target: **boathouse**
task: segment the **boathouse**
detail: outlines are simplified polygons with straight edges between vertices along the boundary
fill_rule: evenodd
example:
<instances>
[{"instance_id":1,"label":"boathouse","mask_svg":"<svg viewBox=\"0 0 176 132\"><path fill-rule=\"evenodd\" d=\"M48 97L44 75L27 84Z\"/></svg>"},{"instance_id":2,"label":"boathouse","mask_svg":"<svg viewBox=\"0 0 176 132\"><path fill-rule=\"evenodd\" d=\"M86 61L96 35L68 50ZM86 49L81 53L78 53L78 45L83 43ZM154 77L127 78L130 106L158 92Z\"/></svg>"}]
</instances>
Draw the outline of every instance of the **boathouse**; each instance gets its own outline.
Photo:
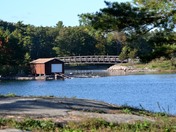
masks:
<instances>
[{"instance_id":1,"label":"boathouse","mask_svg":"<svg viewBox=\"0 0 176 132\"><path fill-rule=\"evenodd\" d=\"M32 74L37 75L47 75L60 74L60 73L64 74L64 62L56 58L41 58L34 60L31 62L30 63L31 68L32 72Z\"/></svg>"}]
</instances>

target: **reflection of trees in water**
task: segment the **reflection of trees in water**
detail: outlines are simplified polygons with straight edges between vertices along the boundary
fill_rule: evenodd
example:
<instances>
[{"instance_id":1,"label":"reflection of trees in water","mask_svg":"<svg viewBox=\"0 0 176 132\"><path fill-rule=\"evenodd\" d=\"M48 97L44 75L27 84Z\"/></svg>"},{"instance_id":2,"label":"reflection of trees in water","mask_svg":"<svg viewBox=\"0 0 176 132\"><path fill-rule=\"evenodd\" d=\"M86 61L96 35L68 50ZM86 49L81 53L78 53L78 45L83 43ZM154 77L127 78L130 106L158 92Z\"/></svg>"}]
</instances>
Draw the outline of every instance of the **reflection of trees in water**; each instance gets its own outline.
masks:
<instances>
[{"instance_id":1,"label":"reflection of trees in water","mask_svg":"<svg viewBox=\"0 0 176 132\"><path fill-rule=\"evenodd\" d=\"M101 77L108 76L108 72L105 70L66 70L65 73L67 75L75 77Z\"/></svg>"},{"instance_id":2,"label":"reflection of trees in water","mask_svg":"<svg viewBox=\"0 0 176 132\"><path fill-rule=\"evenodd\" d=\"M123 71L110 72L106 70L67 70L66 69L65 74L72 77L104 77L111 76L122 75L126 75L127 73Z\"/></svg>"}]
</instances>

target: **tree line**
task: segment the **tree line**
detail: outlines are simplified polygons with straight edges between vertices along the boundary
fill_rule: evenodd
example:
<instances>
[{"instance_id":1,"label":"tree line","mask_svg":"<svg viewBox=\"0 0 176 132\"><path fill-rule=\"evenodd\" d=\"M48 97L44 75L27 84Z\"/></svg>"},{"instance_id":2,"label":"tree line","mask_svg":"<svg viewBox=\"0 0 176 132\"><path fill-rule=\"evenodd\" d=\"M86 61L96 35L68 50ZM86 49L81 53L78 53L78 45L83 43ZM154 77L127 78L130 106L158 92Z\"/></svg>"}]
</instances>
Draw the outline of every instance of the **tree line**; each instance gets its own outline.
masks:
<instances>
[{"instance_id":1,"label":"tree line","mask_svg":"<svg viewBox=\"0 0 176 132\"><path fill-rule=\"evenodd\" d=\"M45 27L41 26L37 27L29 24L24 24L20 21L16 23L12 23L0 20L0 75L15 75L19 74L30 73L29 62L32 60L39 58L44 58L60 56L85 55L118 55L122 60L128 58L139 58L141 62L148 62L156 58L164 57L170 59L176 56L176 5L175 1L167 1L163 0L159 3L154 0L150 1L142 0L134 0L133 3L125 2L127 3L109 2L105 1L106 7L94 13L79 14L80 25L71 27L64 26L63 22L59 21L54 27Z\"/></svg>"},{"instance_id":2,"label":"tree line","mask_svg":"<svg viewBox=\"0 0 176 132\"><path fill-rule=\"evenodd\" d=\"M83 26L67 27L63 25L62 21L60 21L53 27L36 27L32 25L26 25L22 22L12 23L1 20L0 23L0 75L12 75L25 73L29 73L30 71L29 65L30 61L39 58L45 58L61 56L89 55L101 55L108 54L117 55L120 53L121 47L118 46L110 35L106 37L101 32L89 27Z\"/></svg>"}]
</instances>

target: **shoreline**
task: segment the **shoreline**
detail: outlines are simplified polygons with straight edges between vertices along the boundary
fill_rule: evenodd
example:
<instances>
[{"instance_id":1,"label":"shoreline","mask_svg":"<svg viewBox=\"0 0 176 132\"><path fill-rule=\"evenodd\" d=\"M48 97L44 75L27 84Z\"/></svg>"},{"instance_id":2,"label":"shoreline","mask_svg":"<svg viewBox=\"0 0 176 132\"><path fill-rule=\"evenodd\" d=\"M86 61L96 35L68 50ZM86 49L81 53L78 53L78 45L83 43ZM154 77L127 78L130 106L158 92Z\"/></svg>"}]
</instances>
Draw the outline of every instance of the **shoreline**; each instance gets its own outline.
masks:
<instances>
[{"instance_id":1,"label":"shoreline","mask_svg":"<svg viewBox=\"0 0 176 132\"><path fill-rule=\"evenodd\" d=\"M4 131L13 130L20 132L24 130L30 131L29 130L34 131L38 130L43 131L44 128L46 131L63 130L82 130L84 131L95 130L120 131L118 130L125 131L128 125L129 127L127 130L146 130L150 129L155 130L165 130L169 127L171 130L175 130L176 117L165 113L156 113L144 110L145 109L139 109L127 106L121 106L115 105L100 101L86 99L70 98L46 97L28 97L18 96L12 97L4 96L0 96L0 118L3 123L0 123L0 130ZM47 125L42 127L41 124ZM174 123L172 124L169 123L174 121ZM78 128L74 126L77 124ZM159 124L162 127L158 127ZM138 126L141 126L140 129ZM96 126L96 128L93 127Z\"/></svg>"},{"instance_id":2,"label":"shoreline","mask_svg":"<svg viewBox=\"0 0 176 132\"><path fill-rule=\"evenodd\" d=\"M1 96L0 99L0 118L6 118L10 117L14 118L18 117L19 118L23 118L30 117L36 119L44 119L44 118L53 120L55 122L62 123L60 124L65 124L66 122L75 121L81 121L85 119L92 118L101 118L109 122L116 123L132 123L138 121L149 121L153 122L154 120L153 118L149 118L146 116L135 114L135 111L138 113L138 111L142 111L149 112L149 111L139 109L126 106L120 106L108 103L101 101L92 100L88 99L70 98L52 97L35 97L30 96L30 97L17 96L11 97L5 96ZM128 109L132 111L134 111L134 114L125 113L123 109Z\"/></svg>"},{"instance_id":3,"label":"shoreline","mask_svg":"<svg viewBox=\"0 0 176 132\"><path fill-rule=\"evenodd\" d=\"M136 68L133 66L124 66L120 65L116 64L118 65L114 65L108 68L107 71L114 72L123 71L129 73L142 73L140 72L147 73L152 73L159 72L159 70L146 68Z\"/></svg>"},{"instance_id":4,"label":"shoreline","mask_svg":"<svg viewBox=\"0 0 176 132\"><path fill-rule=\"evenodd\" d=\"M129 75L144 74L172 74L176 73L176 70L168 70L152 69L146 67L144 68L137 68L134 66L125 66L117 64L115 65L114 65L108 68L107 71L111 72L112 73L119 73L117 72L121 73L125 73L123 74L127 75L131 74Z\"/></svg>"},{"instance_id":5,"label":"shoreline","mask_svg":"<svg viewBox=\"0 0 176 132\"><path fill-rule=\"evenodd\" d=\"M0 81L3 80L8 80L6 81L11 80L20 80L18 81L23 80L25 80L23 81L28 80L59 80L60 79L61 80L62 79L63 81L64 77L60 76L55 77L54 75L50 75L48 76L18 76L6 77L2 77L1 76Z\"/></svg>"},{"instance_id":6,"label":"shoreline","mask_svg":"<svg viewBox=\"0 0 176 132\"><path fill-rule=\"evenodd\" d=\"M127 75L131 75L148 74L164 74L164 73L168 74L172 74L176 73L176 70L166 70L150 69L146 67L144 68L137 68L134 66L126 66L118 64L116 64L112 66L105 70L106 73L107 71L107 76L112 76ZM55 80L63 80L67 78L91 78L96 77L98 76L90 75L87 76L83 75L81 77L81 74L80 72L77 76L76 73L73 77L73 74L66 74L63 76L58 76L56 79L54 75L40 76L34 76L30 75L24 76L11 76L4 77L0 76L0 81L7 80L24 80ZM83 73L82 74L84 74L87 72ZM90 71L90 69L87 70ZM93 70L95 70L94 68ZM85 69L84 71L86 71ZM99 77L101 77L100 75Z\"/></svg>"}]
</instances>

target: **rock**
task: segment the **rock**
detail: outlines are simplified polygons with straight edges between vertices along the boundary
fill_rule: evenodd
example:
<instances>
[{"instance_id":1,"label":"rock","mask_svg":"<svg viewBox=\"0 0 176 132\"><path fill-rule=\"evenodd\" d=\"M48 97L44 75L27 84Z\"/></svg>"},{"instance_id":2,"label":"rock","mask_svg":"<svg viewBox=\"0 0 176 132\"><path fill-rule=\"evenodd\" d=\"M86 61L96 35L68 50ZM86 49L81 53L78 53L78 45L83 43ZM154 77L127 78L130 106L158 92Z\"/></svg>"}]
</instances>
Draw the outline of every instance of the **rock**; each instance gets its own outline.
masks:
<instances>
[{"instance_id":1,"label":"rock","mask_svg":"<svg viewBox=\"0 0 176 132\"><path fill-rule=\"evenodd\" d=\"M154 69L150 69L146 67L144 68L135 68L135 66L122 66L118 64L117 64L115 65L114 65L107 69L107 71L112 72L123 72L126 74L130 73L128 74L135 73L153 73L158 71Z\"/></svg>"},{"instance_id":2,"label":"rock","mask_svg":"<svg viewBox=\"0 0 176 132\"><path fill-rule=\"evenodd\" d=\"M124 66L118 65L114 65L107 69L109 71L128 71L133 70L135 69L131 66Z\"/></svg>"},{"instance_id":3,"label":"rock","mask_svg":"<svg viewBox=\"0 0 176 132\"><path fill-rule=\"evenodd\" d=\"M71 111L73 112L68 113L75 116L76 115L80 117L87 118L99 118L105 120L105 121L117 124L122 123L133 123L137 121L147 121L154 122L154 120L149 118L135 115L129 114L104 114L85 112Z\"/></svg>"},{"instance_id":4,"label":"rock","mask_svg":"<svg viewBox=\"0 0 176 132\"><path fill-rule=\"evenodd\" d=\"M16 129L3 129L5 130L0 130L0 132L29 132L31 131L27 131Z\"/></svg>"},{"instance_id":5,"label":"rock","mask_svg":"<svg viewBox=\"0 0 176 132\"><path fill-rule=\"evenodd\" d=\"M55 123L60 125L60 126L64 125L68 122L72 121L77 122L87 119L92 118L100 118L105 120L106 121L114 123L129 123L137 121L155 121L147 117L140 116L129 114L125 114L119 113L119 111L121 107L119 106L99 101L85 99L67 98L58 98L52 97L54 98L24 97L8 97L6 98L0 98L0 117L5 118L11 118L19 120L28 117L30 117L34 119L42 119L46 120L46 119L54 121Z\"/></svg>"}]
</instances>

